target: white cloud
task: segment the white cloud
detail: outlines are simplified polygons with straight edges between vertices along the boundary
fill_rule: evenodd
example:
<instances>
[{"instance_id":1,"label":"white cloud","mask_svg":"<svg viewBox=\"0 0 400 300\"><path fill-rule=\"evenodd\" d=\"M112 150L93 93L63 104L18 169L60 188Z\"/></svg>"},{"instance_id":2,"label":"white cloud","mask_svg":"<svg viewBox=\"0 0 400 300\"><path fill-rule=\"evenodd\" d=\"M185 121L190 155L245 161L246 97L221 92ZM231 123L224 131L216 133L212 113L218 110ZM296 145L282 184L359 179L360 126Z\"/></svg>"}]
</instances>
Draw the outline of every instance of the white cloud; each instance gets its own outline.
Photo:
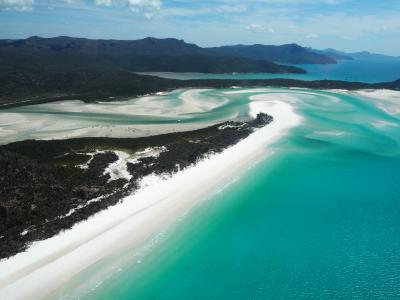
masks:
<instances>
[{"instance_id":1,"label":"white cloud","mask_svg":"<svg viewBox=\"0 0 400 300\"><path fill-rule=\"evenodd\" d=\"M143 13L144 16L149 19L153 17L155 13L155 12L160 10L162 6L162 0L96 0L93 2L97 5L110 7L111 6L124 6L129 8L132 12L139 13Z\"/></svg>"},{"instance_id":2,"label":"white cloud","mask_svg":"<svg viewBox=\"0 0 400 300\"><path fill-rule=\"evenodd\" d=\"M265 30L263 26L258 24L251 24L247 26L246 25L246 29L254 33L261 33L265 32Z\"/></svg>"},{"instance_id":3,"label":"white cloud","mask_svg":"<svg viewBox=\"0 0 400 300\"><path fill-rule=\"evenodd\" d=\"M269 33L273 34L275 33L275 29L273 28L267 28L262 25L253 23L253 24L248 25L244 28L254 33Z\"/></svg>"},{"instance_id":4,"label":"white cloud","mask_svg":"<svg viewBox=\"0 0 400 300\"><path fill-rule=\"evenodd\" d=\"M162 5L162 1L160 0L128 0L128 4L131 9L131 10L135 11L148 10L160 10L160 9Z\"/></svg>"},{"instance_id":5,"label":"white cloud","mask_svg":"<svg viewBox=\"0 0 400 300\"><path fill-rule=\"evenodd\" d=\"M0 10L5 11L18 11L23 12L32 11L33 9L34 4L34 0L0 0Z\"/></svg>"}]
</instances>

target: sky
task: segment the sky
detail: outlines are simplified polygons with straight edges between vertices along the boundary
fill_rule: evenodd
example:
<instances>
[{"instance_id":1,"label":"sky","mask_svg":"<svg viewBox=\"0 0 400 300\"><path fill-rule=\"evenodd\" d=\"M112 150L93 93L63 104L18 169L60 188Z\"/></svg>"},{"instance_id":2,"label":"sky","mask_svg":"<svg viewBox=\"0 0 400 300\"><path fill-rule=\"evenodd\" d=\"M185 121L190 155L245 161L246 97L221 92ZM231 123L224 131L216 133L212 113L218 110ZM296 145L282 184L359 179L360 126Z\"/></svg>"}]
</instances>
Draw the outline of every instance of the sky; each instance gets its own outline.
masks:
<instances>
[{"instance_id":1,"label":"sky","mask_svg":"<svg viewBox=\"0 0 400 300\"><path fill-rule=\"evenodd\" d=\"M0 0L0 38L24 38L35 35L49 37L64 35L78 37L114 39L137 39L150 36L160 38L173 37L203 46L212 46L242 44L278 44L297 43L304 46L320 49L331 48L349 52L366 50L372 52L400 56L400 0L233 0Z\"/></svg>"}]
</instances>

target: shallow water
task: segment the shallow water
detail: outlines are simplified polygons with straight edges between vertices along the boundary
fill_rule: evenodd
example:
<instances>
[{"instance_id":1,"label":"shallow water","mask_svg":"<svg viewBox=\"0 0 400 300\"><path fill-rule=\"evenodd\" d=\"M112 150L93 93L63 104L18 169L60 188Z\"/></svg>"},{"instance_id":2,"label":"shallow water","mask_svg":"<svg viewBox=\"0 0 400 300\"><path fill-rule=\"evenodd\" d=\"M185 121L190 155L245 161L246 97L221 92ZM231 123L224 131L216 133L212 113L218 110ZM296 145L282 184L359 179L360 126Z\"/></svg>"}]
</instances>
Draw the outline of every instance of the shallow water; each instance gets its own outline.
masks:
<instances>
[{"instance_id":1,"label":"shallow water","mask_svg":"<svg viewBox=\"0 0 400 300\"><path fill-rule=\"evenodd\" d=\"M120 102L104 102L88 104L78 100L74 101L64 101L6 109L0 111L0 144L4 144L25 139L37 139L85 137L90 136L125 137L136 137L135 133L142 136L157 134L163 130L172 131L181 131L183 126L194 126L201 127L227 120L247 117L248 109L248 99L238 96L226 96L214 90L179 90L159 96L147 96ZM153 126L159 126L153 130Z\"/></svg>"},{"instance_id":2,"label":"shallow water","mask_svg":"<svg viewBox=\"0 0 400 300\"><path fill-rule=\"evenodd\" d=\"M131 249L99 262L63 287L52 298L73 299L211 299L400 299L400 115L394 110L384 109L393 106L393 102L369 97L364 94L296 89L230 89L198 92L196 96L210 103L221 103L221 107L212 105L210 110L188 115L188 122L200 122L205 119L224 119L236 113L245 117L249 101L282 101L292 104L304 121L273 145L274 155L254 167L239 179L204 200L140 249ZM400 101L400 93L393 96Z\"/></svg>"}]
</instances>

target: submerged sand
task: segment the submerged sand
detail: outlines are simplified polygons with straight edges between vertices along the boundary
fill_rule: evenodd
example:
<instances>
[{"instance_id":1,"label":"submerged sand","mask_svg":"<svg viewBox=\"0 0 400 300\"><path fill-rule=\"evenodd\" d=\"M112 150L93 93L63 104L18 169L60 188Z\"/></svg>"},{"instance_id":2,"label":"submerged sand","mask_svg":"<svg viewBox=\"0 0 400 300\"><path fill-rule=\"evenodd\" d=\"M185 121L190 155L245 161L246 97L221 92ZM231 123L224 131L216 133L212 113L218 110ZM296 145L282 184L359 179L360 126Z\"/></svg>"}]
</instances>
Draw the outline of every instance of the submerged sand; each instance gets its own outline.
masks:
<instances>
[{"instance_id":1,"label":"submerged sand","mask_svg":"<svg viewBox=\"0 0 400 300\"><path fill-rule=\"evenodd\" d=\"M176 132L188 131L202 128L216 124L221 120L189 122L196 113L204 113L225 105L228 100L223 98L205 96L201 94L210 90L203 89L190 89L183 91L179 90L154 96L146 96L123 101L88 103L78 100L61 101L2 110L0 114L0 145L26 139L63 139L85 137L95 137L134 138Z\"/></svg>"}]
</instances>

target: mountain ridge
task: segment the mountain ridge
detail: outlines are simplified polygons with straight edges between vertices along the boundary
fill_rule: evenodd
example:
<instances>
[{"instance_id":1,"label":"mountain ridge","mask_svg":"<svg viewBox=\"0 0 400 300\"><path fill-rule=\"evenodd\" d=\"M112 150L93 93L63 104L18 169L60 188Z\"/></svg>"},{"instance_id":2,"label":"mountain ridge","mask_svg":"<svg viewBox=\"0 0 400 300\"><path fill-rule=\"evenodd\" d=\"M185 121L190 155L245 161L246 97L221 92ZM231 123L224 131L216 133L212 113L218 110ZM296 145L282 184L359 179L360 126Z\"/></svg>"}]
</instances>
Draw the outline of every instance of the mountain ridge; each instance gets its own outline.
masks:
<instances>
[{"instance_id":1,"label":"mountain ridge","mask_svg":"<svg viewBox=\"0 0 400 300\"><path fill-rule=\"evenodd\" d=\"M307 73L303 69L291 66L280 65L270 61L227 55L215 55L205 48L200 47L194 44L189 44L182 40L171 38L166 39L148 38L137 40L97 40L82 38L75 38L62 36L53 38L43 38L34 36L26 39L16 40L0 40L0 70L11 70L20 68L47 69L53 70L84 69L117 69L135 72L191 72L214 73Z\"/></svg>"},{"instance_id":2,"label":"mountain ridge","mask_svg":"<svg viewBox=\"0 0 400 300\"><path fill-rule=\"evenodd\" d=\"M330 56L339 60L343 60L364 59L383 59L381 60L390 59L400 59L400 56L394 56L375 53L367 51L351 52L346 52L337 50L333 48L329 48L321 50L320 50L309 48L313 51Z\"/></svg>"},{"instance_id":3,"label":"mountain ridge","mask_svg":"<svg viewBox=\"0 0 400 300\"><path fill-rule=\"evenodd\" d=\"M294 43L290 44L286 44L278 46L272 45L252 44L254 45L243 45L225 46L209 48L209 51L219 55L225 55L240 56L253 59L270 60L278 63L301 64L337 64L336 60L323 54L316 53Z\"/></svg>"}]
</instances>

